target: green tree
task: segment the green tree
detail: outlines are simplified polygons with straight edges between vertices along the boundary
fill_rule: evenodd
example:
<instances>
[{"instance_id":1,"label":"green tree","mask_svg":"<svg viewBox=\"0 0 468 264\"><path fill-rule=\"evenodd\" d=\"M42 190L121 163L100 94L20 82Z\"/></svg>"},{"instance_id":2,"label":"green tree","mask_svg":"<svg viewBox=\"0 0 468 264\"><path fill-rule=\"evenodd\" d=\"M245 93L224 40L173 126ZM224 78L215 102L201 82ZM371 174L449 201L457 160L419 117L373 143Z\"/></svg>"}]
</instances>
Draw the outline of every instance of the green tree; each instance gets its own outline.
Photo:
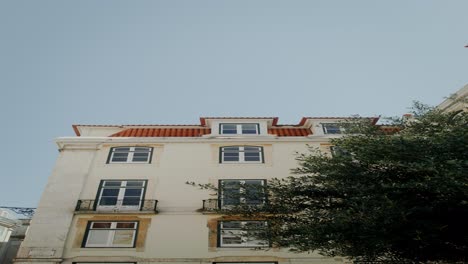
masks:
<instances>
[{"instance_id":1,"label":"green tree","mask_svg":"<svg viewBox=\"0 0 468 264\"><path fill-rule=\"evenodd\" d=\"M268 204L262 207L250 206L240 206L224 212L269 220L269 231L266 235L274 245L298 251L318 251L325 256L341 256L360 261L395 261L399 263L440 262L467 262L468 242L468 113L447 113L415 103L414 118L407 120L392 120L393 132L362 122L353 122L347 130L353 132L335 140L330 142L341 150L332 155L311 148L311 153L299 154L297 158L299 165L288 178L268 181Z\"/></svg>"}]
</instances>

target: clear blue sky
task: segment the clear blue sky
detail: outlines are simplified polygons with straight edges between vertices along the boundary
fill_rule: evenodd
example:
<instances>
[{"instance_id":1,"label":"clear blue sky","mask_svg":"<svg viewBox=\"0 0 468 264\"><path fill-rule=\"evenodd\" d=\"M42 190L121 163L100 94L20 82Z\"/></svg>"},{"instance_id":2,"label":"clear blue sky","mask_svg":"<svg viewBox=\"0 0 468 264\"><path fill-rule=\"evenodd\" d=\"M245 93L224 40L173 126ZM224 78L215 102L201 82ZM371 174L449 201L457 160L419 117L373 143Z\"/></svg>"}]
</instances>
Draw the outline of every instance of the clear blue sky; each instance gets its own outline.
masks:
<instances>
[{"instance_id":1,"label":"clear blue sky","mask_svg":"<svg viewBox=\"0 0 468 264\"><path fill-rule=\"evenodd\" d=\"M302 116L382 115L387 116L405 114L413 99L434 105L468 83L468 49L462 47L468 44L468 0L432 1L428 0L356 1L232 0L192 1L122 1L114 0L46 1L0 0L0 101L1 135L4 150L0 154L0 205L21 206L36 206L58 154L53 138L73 135L71 124L197 124L199 116L279 116L281 123L297 123Z\"/></svg>"}]
</instances>

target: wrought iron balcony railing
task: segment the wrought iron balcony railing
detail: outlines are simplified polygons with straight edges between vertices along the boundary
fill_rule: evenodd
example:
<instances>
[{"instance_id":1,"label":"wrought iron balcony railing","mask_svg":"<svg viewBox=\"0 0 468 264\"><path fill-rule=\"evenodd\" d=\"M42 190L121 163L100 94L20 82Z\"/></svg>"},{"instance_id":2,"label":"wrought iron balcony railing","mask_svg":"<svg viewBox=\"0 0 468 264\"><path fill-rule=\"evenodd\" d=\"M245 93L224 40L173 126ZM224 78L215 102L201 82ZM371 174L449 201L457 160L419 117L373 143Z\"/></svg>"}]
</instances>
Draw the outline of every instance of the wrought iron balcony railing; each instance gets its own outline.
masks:
<instances>
[{"instance_id":1,"label":"wrought iron balcony railing","mask_svg":"<svg viewBox=\"0 0 468 264\"><path fill-rule=\"evenodd\" d=\"M110 201L100 200L78 200L75 210L77 212L103 212L108 213L131 212L138 212L157 213L157 206L158 200L139 200L125 199L123 200L114 200Z\"/></svg>"},{"instance_id":2,"label":"wrought iron balcony railing","mask_svg":"<svg viewBox=\"0 0 468 264\"><path fill-rule=\"evenodd\" d=\"M227 205L225 203L223 206L223 200L215 199L209 199L203 200L203 206L201 210L204 212L212 212L220 210L231 210L237 206L254 208L257 210L261 210L265 208L266 201L263 197L262 199L250 200L241 200L240 199L238 203L232 203L232 201L230 201L231 203Z\"/></svg>"},{"instance_id":3,"label":"wrought iron balcony railing","mask_svg":"<svg viewBox=\"0 0 468 264\"><path fill-rule=\"evenodd\" d=\"M220 205L218 201L218 199L205 199L207 200L203 200L203 204L202 211L215 211L220 209Z\"/></svg>"}]
</instances>

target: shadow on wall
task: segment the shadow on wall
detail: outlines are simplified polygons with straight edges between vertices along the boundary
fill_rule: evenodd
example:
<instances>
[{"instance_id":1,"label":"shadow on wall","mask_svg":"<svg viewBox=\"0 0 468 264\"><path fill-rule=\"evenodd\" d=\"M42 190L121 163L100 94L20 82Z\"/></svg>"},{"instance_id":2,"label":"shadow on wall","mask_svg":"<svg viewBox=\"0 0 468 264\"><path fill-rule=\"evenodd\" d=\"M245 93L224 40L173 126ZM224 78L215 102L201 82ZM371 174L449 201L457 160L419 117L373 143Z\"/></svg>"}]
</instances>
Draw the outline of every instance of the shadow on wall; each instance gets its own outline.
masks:
<instances>
[{"instance_id":1,"label":"shadow on wall","mask_svg":"<svg viewBox=\"0 0 468 264\"><path fill-rule=\"evenodd\" d=\"M8 241L4 242L0 242L0 263L5 264L12 264L14 258L15 258L21 244L24 239L31 220L29 219L22 219L16 220L16 224L11 233Z\"/></svg>"}]
</instances>

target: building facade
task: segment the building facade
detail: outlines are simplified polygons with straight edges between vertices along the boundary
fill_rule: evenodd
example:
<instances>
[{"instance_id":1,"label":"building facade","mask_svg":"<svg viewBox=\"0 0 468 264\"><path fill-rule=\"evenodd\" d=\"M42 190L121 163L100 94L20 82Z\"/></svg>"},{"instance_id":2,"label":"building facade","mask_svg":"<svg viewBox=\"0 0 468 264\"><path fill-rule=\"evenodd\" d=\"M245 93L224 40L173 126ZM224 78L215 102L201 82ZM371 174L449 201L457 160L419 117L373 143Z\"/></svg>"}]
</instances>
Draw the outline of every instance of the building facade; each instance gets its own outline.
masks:
<instances>
[{"instance_id":1,"label":"building facade","mask_svg":"<svg viewBox=\"0 0 468 264\"><path fill-rule=\"evenodd\" d=\"M445 112L447 112L468 111L468 85L465 85L465 86L461 88L456 92L450 96L437 106L437 108Z\"/></svg>"},{"instance_id":2,"label":"building facade","mask_svg":"<svg viewBox=\"0 0 468 264\"><path fill-rule=\"evenodd\" d=\"M218 214L216 210L239 204L260 205L267 200L257 187L266 186L271 178L282 178L290 175L290 169L297 167L294 153L307 151L308 146L319 148L328 152L330 148L329 139L340 136L342 129L337 122L344 118L304 118L296 125L278 125L278 118L200 118L200 125L73 125L77 137L63 137L56 140L59 152L58 158L31 224L30 230L17 255L16 263L67 264L77 263L200 264L256 263L265 264L346 263L342 258L326 258L316 253L293 253L285 249L276 247L267 241L251 238L248 233L267 228L268 223L255 219L246 219ZM210 190L201 190L187 183L210 184L219 188L217 194Z\"/></svg>"},{"instance_id":3,"label":"building facade","mask_svg":"<svg viewBox=\"0 0 468 264\"><path fill-rule=\"evenodd\" d=\"M0 264L12 264L16 256L21 244L25 237L30 223L30 219L18 219L14 228L13 229L10 234L8 241L0 242Z\"/></svg>"},{"instance_id":4,"label":"building facade","mask_svg":"<svg viewBox=\"0 0 468 264\"><path fill-rule=\"evenodd\" d=\"M16 222L11 213L8 211L0 208L0 243L7 242L13 230L16 225Z\"/></svg>"}]
</instances>

